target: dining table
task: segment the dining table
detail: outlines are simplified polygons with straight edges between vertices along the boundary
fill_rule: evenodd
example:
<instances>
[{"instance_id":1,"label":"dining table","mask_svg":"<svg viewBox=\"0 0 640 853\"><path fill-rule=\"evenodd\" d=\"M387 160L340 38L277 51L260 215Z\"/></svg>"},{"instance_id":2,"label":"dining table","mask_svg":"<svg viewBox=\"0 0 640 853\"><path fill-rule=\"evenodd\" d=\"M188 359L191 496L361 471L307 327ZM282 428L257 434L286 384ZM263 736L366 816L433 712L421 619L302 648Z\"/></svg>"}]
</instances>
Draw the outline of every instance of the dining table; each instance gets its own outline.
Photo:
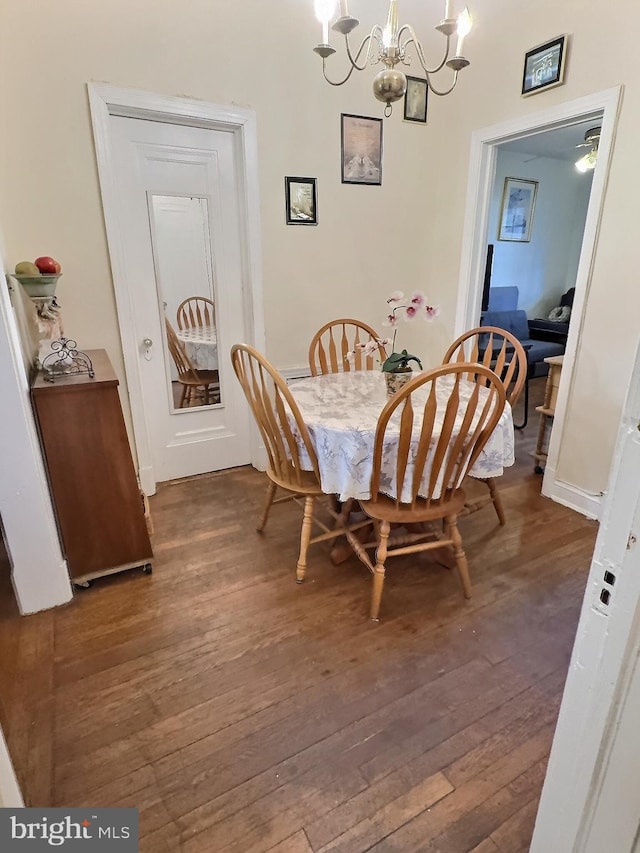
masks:
<instances>
[{"instance_id":1,"label":"dining table","mask_svg":"<svg viewBox=\"0 0 640 853\"><path fill-rule=\"evenodd\" d=\"M339 372L291 381L290 389L308 431L317 456L322 489L326 494L335 495L342 502L352 499L367 500L371 498L370 485L373 466L374 442L379 415L388 401L385 379L383 371L364 370ZM507 402L499 421L474 464L467 472L470 476L483 479L501 476L505 468L514 464L514 428L511 408ZM381 490L395 499L395 449L400 433L398 409L391 420L383 450ZM446 404L453 386L453 376L437 379L438 416L434 433L436 439L438 420L442 424ZM412 394L415 417L414 426L416 444L422 418L420 403L426 401L428 382ZM465 406L475 387L474 381L462 379L459 386L460 405L456 423L461 426ZM301 465L311 471L311 462L300 440ZM429 467L427 463L423 480L425 493L429 476ZM437 498L443 486L440 482L431 496ZM488 389L482 387L479 395L488 394ZM458 433L454 426L452 442ZM410 500L409 494L403 495L402 500Z\"/></svg>"},{"instance_id":2,"label":"dining table","mask_svg":"<svg viewBox=\"0 0 640 853\"><path fill-rule=\"evenodd\" d=\"M217 370L219 366L218 357L217 337L215 327L210 325L203 325L176 330L176 334L193 366L199 370Z\"/></svg>"}]
</instances>

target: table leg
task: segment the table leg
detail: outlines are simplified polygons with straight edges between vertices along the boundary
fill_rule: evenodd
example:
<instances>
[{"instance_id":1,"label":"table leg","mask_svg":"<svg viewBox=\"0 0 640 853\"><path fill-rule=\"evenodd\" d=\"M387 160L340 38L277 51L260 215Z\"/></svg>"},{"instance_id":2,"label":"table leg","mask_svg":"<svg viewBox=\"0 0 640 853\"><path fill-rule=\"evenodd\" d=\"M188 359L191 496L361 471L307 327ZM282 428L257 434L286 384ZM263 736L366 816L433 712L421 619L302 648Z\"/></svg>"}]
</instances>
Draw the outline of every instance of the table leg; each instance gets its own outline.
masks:
<instances>
[{"instance_id":1,"label":"table leg","mask_svg":"<svg viewBox=\"0 0 640 853\"><path fill-rule=\"evenodd\" d=\"M336 538L330 552L330 560L334 565L338 565L349 559L354 553L353 549L345 537L341 536ZM370 540L374 532L373 523L353 531L353 535L361 542L366 542ZM332 496L333 507L335 511L339 513L343 510L343 506L336 496ZM359 507L358 501L349 501L357 507Z\"/></svg>"}]
</instances>

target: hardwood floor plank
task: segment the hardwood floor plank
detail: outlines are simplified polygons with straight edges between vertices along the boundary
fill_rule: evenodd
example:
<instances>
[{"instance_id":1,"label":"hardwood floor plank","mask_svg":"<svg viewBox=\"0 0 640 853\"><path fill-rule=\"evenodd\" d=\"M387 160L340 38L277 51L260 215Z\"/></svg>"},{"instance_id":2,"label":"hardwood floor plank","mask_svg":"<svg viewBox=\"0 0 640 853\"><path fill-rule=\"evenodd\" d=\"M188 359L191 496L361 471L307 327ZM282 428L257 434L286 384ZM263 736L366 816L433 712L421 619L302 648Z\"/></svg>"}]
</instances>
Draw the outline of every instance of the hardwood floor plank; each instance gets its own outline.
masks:
<instances>
[{"instance_id":1,"label":"hardwood floor plank","mask_svg":"<svg viewBox=\"0 0 640 853\"><path fill-rule=\"evenodd\" d=\"M296 832L302 830L305 822L320 817L333 807L347 800L367 786L363 778L357 771L344 772L337 779L331 767L320 766L291 783L287 783L254 802L251 811L242 810L195 835L183 831L181 838L181 850L185 853L207 853L215 851L230 853L264 853Z\"/></svg>"},{"instance_id":2,"label":"hardwood floor plank","mask_svg":"<svg viewBox=\"0 0 640 853\"><path fill-rule=\"evenodd\" d=\"M486 772L469 780L427 811L423 811L396 831L369 848L377 853L388 853L399 850L408 853L465 853L490 835L493 830L531 799L532 793L540 790L544 776L544 770L552 735L549 730L526 741Z\"/></svg>"},{"instance_id":3,"label":"hardwood floor plank","mask_svg":"<svg viewBox=\"0 0 640 853\"><path fill-rule=\"evenodd\" d=\"M312 849L303 830L276 845L270 849L269 853L313 853Z\"/></svg>"},{"instance_id":4,"label":"hardwood floor plank","mask_svg":"<svg viewBox=\"0 0 640 853\"><path fill-rule=\"evenodd\" d=\"M514 662L506 661L495 666L486 680L469 691L456 708L447 709L446 713L433 720L433 727L421 724L420 708L414 708L409 712L414 720L413 726L407 723L385 748L379 748L373 757L361 765L362 772L370 782L381 778L393 769L404 765L418 755L450 737L456 730L464 728L525 691L531 686L563 665L566 674L566 654L556 643L553 637L543 642L534 644Z\"/></svg>"},{"instance_id":5,"label":"hardwood floor plank","mask_svg":"<svg viewBox=\"0 0 640 853\"><path fill-rule=\"evenodd\" d=\"M440 738L440 731L432 749L401 765L371 784L360 794L353 797L350 801L326 814L321 820L306 824L305 828L310 841L314 848L323 846L347 830L355 823L373 814L389 800L396 797L416 784L422 779L454 764L456 760L474 752L474 748L491 740L493 734L514 727L525 729L529 721L539 713L540 706L547 698L550 691L559 700L566 672L562 668L526 691L518 694L495 710L480 717L445 740Z\"/></svg>"},{"instance_id":6,"label":"hardwood floor plank","mask_svg":"<svg viewBox=\"0 0 640 853\"><path fill-rule=\"evenodd\" d=\"M495 843L490 839L492 838L488 838L483 841L477 846L472 849L469 853L501 853ZM510 851L510 853L516 853L516 851Z\"/></svg>"},{"instance_id":7,"label":"hardwood floor plank","mask_svg":"<svg viewBox=\"0 0 640 853\"><path fill-rule=\"evenodd\" d=\"M505 853L512 851L528 850L532 838L539 802L539 793L537 789L533 798L514 814L506 820L495 830L491 834L490 838L499 850Z\"/></svg>"},{"instance_id":8,"label":"hardwood floor plank","mask_svg":"<svg viewBox=\"0 0 640 853\"><path fill-rule=\"evenodd\" d=\"M312 547L305 584L294 584L301 516L293 505L276 507L263 536L246 529L261 512L265 478L248 467L161 486L151 501L154 524L154 575L124 574L98 582L63 608L23 619L0 608L0 666L7 677L0 686L0 711L19 775L34 805L138 806L143 853L212 853L216 850L297 853L329 849L387 849L475 853L513 853L527 841L561 695L597 525L544 498L526 451L535 441L536 424L529 436L516 436L519 461L500 484L509 523L500 529L489 506L459 524L470 563L474 598L465 603L453 573L427 556L398 558L388 573L380 625L366 620L371 578L354 557L337 568L328 561L329 547Z\"/></svg>"},{"instance_id":9,"label":"hardwood floor plank","mask_svg":"<svg viewBox=\"0 0 640 853\"><path fill-rule=\"evenodd\" d=\"M314 849L323 853L360 853L367 850L380 838L386 836L418 814L430 809L433 805L453 791L453 787L443 774L438 773L422 782L399 797L388 802L369 817L359 822L327 845Z\"/></svg>"}]
</instances>

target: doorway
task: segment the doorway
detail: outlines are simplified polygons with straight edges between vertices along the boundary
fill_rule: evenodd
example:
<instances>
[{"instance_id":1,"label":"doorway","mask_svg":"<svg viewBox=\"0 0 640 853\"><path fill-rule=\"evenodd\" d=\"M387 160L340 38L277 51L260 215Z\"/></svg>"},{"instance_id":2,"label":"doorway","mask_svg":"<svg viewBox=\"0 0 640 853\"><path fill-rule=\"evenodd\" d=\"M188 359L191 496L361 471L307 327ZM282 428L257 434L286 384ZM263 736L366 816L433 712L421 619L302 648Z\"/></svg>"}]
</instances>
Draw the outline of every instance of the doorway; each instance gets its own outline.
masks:
<instances>
[{"instance_id":1,"label":"doorway","mask_svg":"<svg viewBox=\"0 0 640 853\"><path fill-rule=\"evenodd\" d=\"M242 340L264 349L259 261L259 235L255 119L253 112L89 84L89 91L96 149L141 484L146 494L153 494L158 482L260 461L259 447L241 392L233 376L229 353L232 344Z\"/></svg>"},{"instance_id":2,"label":"doorway","mask_svg":"<svg viewBox=\"0 0 640 853\"><path fill-rule=\"evenodd\" d=\"M621 86L523 117L474 132L472 139L455 334L459 334L476 325L481 312L488 227L499 146L535 135L590 121L601 127L598 155L598 166L594 174L581 249L577 266L576 288L572 311L572 321L568 333L561 383L555 407L554 427L549 444L542 490L543 494L592 518L599 518L601 499L560 480L556 473L559 452L563 437L564 420L571 394L573 371L589 289L590 275L596 243L615 129L621 97Z\"/></svg>"}]
</instances>

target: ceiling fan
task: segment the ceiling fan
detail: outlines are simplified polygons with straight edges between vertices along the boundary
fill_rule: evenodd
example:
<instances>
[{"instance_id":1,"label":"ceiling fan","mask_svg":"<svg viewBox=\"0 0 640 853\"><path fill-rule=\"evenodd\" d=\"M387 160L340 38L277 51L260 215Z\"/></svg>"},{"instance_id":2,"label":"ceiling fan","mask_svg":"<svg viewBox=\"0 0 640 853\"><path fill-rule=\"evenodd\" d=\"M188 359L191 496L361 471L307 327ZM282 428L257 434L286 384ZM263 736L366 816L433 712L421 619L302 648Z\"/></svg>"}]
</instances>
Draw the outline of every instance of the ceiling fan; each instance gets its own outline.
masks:
<instances>
[{"instance_id":1,"label":"ceiling fan","mask_svg":"<svg viewBox=\"0 0 640 853\"><path fill-rule=\"evenodd\" d=\"M584 137L584 142L576 145L576 149L583 148L589 148L588 152L576 161L575 165L577 170L584 173L595 168L597 160L598 149L601 132L601 126L595 126L586 131Z\"/></svg>"}]
</instances>

